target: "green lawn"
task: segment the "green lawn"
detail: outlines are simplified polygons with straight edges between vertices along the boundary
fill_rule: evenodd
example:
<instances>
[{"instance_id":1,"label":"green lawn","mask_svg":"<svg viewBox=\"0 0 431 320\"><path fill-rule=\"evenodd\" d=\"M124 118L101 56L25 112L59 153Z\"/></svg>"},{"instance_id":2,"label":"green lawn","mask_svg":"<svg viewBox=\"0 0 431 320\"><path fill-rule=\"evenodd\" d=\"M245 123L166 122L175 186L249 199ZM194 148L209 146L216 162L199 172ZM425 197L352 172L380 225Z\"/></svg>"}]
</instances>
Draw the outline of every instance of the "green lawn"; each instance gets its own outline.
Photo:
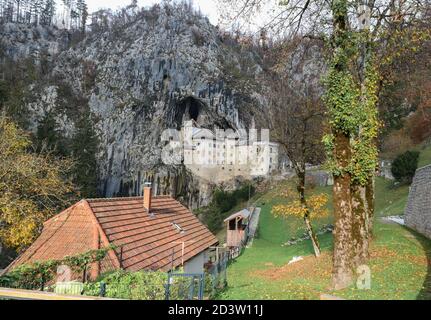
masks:
<instances>
[{"instance_id":1,"label":"green lawn","mask_svg":"<svg viewBox=\"0 0 431 320\"><path fill-rule=\"evenodd\" d=\"M394 187L394 182L390 180L380 177L376 177L376 193L375 210L377 216L385 216L404 215L404 209L406 205L409 191L409 185L403 185Z\"/></svg>"},{"instance_id":2,"label":"green lawn","mask_svg":"<svg viewBox=\"0 0 431 320\"><path fill-rule=\"evenodd\" d=\"M430 280L428 272L428 261L431 261L431 241L401 226L393 224L385 224L376 219L374 232L375 238L372 244L370 266L372 274L371 290L348 289L334 293L330 291L331 269L331 258L332 234L327 234L319 237L324 254L318 260L313 257L311 243L307 241L294 246L286 247L281 245L292 237L304 232L303 222L300 218L278 219L273 217L270 212L273 205L282 201L278 196L280 185L271 190L257 201L262 208L258 234L258 238L254 240L252 247L248 249L228 267L228 276L229 288L219 295L219 299L318 299L321 293L330 293L349 299L414 299L428 297L422 287L426 279ZM376 182L376 216L385 216L402 214L408 193L408 187L404 186L394 189L391 182L378 178ZM330 217L313 222L316 228L331 221ZM304 260L291 265L286 264L295 256L304 256ZM317 188L314 192L330 192L331 188Z\"/></svg>"},{"instance_id":3,"label":"green lawn","mask_svg":"<svg viewBox=\"0 0 431 320\"><path fill-rule=\"evenodd\" d=\"M418 167L420 168L425 166L431 164L431 146L428 146L419 150L421 152L420 154Z\"/></svg>"},{"instance_id":4,"label":"green lawn","mask_svg":"<svg viewBox=\"0 0 431 320\"><path fill-rule=\"evenodd\" d=\"M376 197L376 214L379 216L402 215L407 202L409 187L408 185L402 185L397 187L393 187L393 181L388 180L381 178L376 178L376 190L378 191L378 195ZM418 146L416 150L420 151L420 155L418 164L418 168L431 164L431 146L423 147Z\"/></svg>"}]
</instances>

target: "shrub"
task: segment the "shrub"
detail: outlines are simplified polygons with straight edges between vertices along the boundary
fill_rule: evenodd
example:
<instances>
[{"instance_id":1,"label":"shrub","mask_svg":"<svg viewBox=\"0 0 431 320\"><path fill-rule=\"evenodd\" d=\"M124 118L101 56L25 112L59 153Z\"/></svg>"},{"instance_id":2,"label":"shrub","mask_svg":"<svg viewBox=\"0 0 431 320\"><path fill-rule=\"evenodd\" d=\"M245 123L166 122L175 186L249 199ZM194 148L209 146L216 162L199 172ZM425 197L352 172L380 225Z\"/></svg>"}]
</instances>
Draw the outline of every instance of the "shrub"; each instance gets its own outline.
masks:
<instances>
[{"instance_id":1,"label":"shrub","mask_svg":"<svg viewBox=\"0 0 431 320\"><path fill-rule=\"evenodd\" d=\"M33 264L27 264L21 265L7 274L0 278L0 282L1 286L16 288L36 290L43 290L46 284L54 279L58 265L61 263L57 261L47 261L45 262L37 262Z\"/></svg>"},{"instance_id":2,"label":"shrub","mask_svg":"<svg viewBox=\"0 0 431 320\"><path fill-rule=\"evenodd\" d=\"M250 193L250 197L254 195L255 191L255 186L247 184L240 188L232 192L225 191L219 189L214 192L213 199L212 203L208 207L202 208L198 210L202 217L203 222L205 223L211 232L215 233L221 230L222 225L224 220L228 215L229 211L233 209L237 204L248 200Z\"/></svg>"},{"instance_id":3,"label":"shrub","mask_svg":"<svg viewBox=\"0 0 431 320\"><path fill-rule=\"evenodd\" d=\"M166 288L168 278L168 273L161 271L148 271L128 272L123 270L119 270L100 276L97 282L87 283L84 286L84 295L95 296L99 296L102 283L106 285L105 297L121 299L136 300L165 300ZM184 299L190 292L190 283L191 279L188 277L174 277L171 282L169 300L176 300Z\"/></svg>"},{"instance_id":4,"label":"shrub","mask_svg":"<svg viewBox=\"0 0 431 320\"><path fill-rule=\"evenodd\" d=\"M246 185L232 192L225 191L221 190L216 190L213 197L213 201L215 205L219 208L222 213L228 212L230 210L236 205L242 201L247 201L250 193L250 196L253 196L256 188L252 185Z\"/></svg>"},{"instance_id":5,"label":"shrub","mask_svg":"<svg viewBox=\"0 0 431 320\"><path fill-rule=\"evenodd\" d=\"M227 212L233 208L236 204L237 200L234 193L221 190L216 190L214 194L214 204L219 208L222 213Z\"/></svg>"},{"instance_id":6,"label":"shrub","mask_svg":"<svg viewBox=\"0 0 431 320\"><path fill-rule=\"evenodd\" d=\"M202 221L208 228L211 232L216 233L219 231L222 224L224 218L223 217L224 215L216 205L212 204L210 206L204 207L197 210L195 210L195 213L199 215Z\"/></svg>"},{"instance_id":7,"label":"shrub","mask_svg":"<svg viewBox=\"0 0 431 320\"><path fill-rule=\"evenodd\" d=\"M115 247L109 247L97 250L93 250L74 256L67 256L61 260L51 260L20 265L4 275L0 277L0 286L5 287L25 289L36 290L44 290L47 284L52 284L57 276L57 268L61 265L67 265L74 272L81 273L89 267L91 263L98 261L102 261L105 257L108 251Z\"/></svg>"},{"instance_id":8,"label":"shrub","mask_svg":"<svg viewBox=\"0 0 431 320\"><path fill-rule=\"evenodd\" d=\"M418 162L420 153L416 151L408 151L396 157L392 164L391 170L394 177L397 181L402 182L406 182L410 183L415 175L416 170L418 166Z\"/></svg>"},{"instance_id":9,"label":"shrub","mask_svg":"<svg viewBox=\"0 0 431 320\"><path fill-rule=\"evenodd\" d=\"M95 282L85 284L84 289L84 295L97 296L100 294L100 289L102 282L106 284L106 291L105 296L110 298L139 300L163 300L165 297L165 285L167 282L167 273L159 271L149 272L145 271L135 272L128 272L120 270L102 276Z\"/></svg>"}]
</instances>

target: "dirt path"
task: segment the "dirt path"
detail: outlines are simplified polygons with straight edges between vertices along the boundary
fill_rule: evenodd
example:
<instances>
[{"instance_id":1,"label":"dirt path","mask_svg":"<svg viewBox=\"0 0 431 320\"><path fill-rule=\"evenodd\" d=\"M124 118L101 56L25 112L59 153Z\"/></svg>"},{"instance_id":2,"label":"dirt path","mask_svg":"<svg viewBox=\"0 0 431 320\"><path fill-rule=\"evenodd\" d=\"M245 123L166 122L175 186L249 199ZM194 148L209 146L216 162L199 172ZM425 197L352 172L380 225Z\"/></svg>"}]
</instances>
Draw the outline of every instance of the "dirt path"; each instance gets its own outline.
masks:
<instances>
[{"instance_id":1,"label":"dirt path","mask_svg":"<svg viewBox=\"0 0 431 320\"><path fill-rule=\"evenodd\" d=\"M258 226L261 209L262 208L259 207L255 208L249 223L249 233L248 242L246 247L248 248L252 246L253 240Z\"/></svg>"}]
</instances>

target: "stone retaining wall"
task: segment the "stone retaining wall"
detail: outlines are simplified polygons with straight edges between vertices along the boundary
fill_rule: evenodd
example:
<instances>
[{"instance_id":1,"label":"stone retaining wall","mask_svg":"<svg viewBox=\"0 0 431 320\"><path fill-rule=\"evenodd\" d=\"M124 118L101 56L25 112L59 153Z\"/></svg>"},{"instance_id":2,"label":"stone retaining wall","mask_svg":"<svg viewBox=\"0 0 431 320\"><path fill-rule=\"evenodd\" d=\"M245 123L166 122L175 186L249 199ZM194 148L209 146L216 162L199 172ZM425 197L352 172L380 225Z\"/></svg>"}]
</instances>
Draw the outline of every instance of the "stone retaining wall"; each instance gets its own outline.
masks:
<instances>
[{"instance_id":1,"label":"stone retaining wall","mask_svg":"<svg viewBox=\"0 0 431 320\"><path fill-rule=\"evenodd\" d=\"M405 211L405 221L406 225L431 239L431 165L424 167L417 170L411 186L407 205Z\"/></svg>"}]
</instances>

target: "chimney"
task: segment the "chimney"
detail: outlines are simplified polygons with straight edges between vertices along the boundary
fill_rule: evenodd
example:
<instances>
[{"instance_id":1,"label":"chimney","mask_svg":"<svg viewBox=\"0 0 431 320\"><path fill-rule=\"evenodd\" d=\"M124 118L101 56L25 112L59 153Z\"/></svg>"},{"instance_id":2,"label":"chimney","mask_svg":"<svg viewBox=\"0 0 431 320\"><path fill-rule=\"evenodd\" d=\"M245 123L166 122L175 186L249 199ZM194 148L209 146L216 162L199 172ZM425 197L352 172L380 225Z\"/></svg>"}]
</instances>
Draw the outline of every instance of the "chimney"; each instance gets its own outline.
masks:
<instances>
[{"instance_id":1,"label":"chimney","mask_svg":"<svg viewBox=\"0 0 431 320\"><path fill-rule=\"evenodd\" d=\"M151 196L152 198L151 192L152 194L151 182L147 182L144 184L143 199L143 205L149 214L150 213L151 203Z\"/></svg>"}]
</instances>

